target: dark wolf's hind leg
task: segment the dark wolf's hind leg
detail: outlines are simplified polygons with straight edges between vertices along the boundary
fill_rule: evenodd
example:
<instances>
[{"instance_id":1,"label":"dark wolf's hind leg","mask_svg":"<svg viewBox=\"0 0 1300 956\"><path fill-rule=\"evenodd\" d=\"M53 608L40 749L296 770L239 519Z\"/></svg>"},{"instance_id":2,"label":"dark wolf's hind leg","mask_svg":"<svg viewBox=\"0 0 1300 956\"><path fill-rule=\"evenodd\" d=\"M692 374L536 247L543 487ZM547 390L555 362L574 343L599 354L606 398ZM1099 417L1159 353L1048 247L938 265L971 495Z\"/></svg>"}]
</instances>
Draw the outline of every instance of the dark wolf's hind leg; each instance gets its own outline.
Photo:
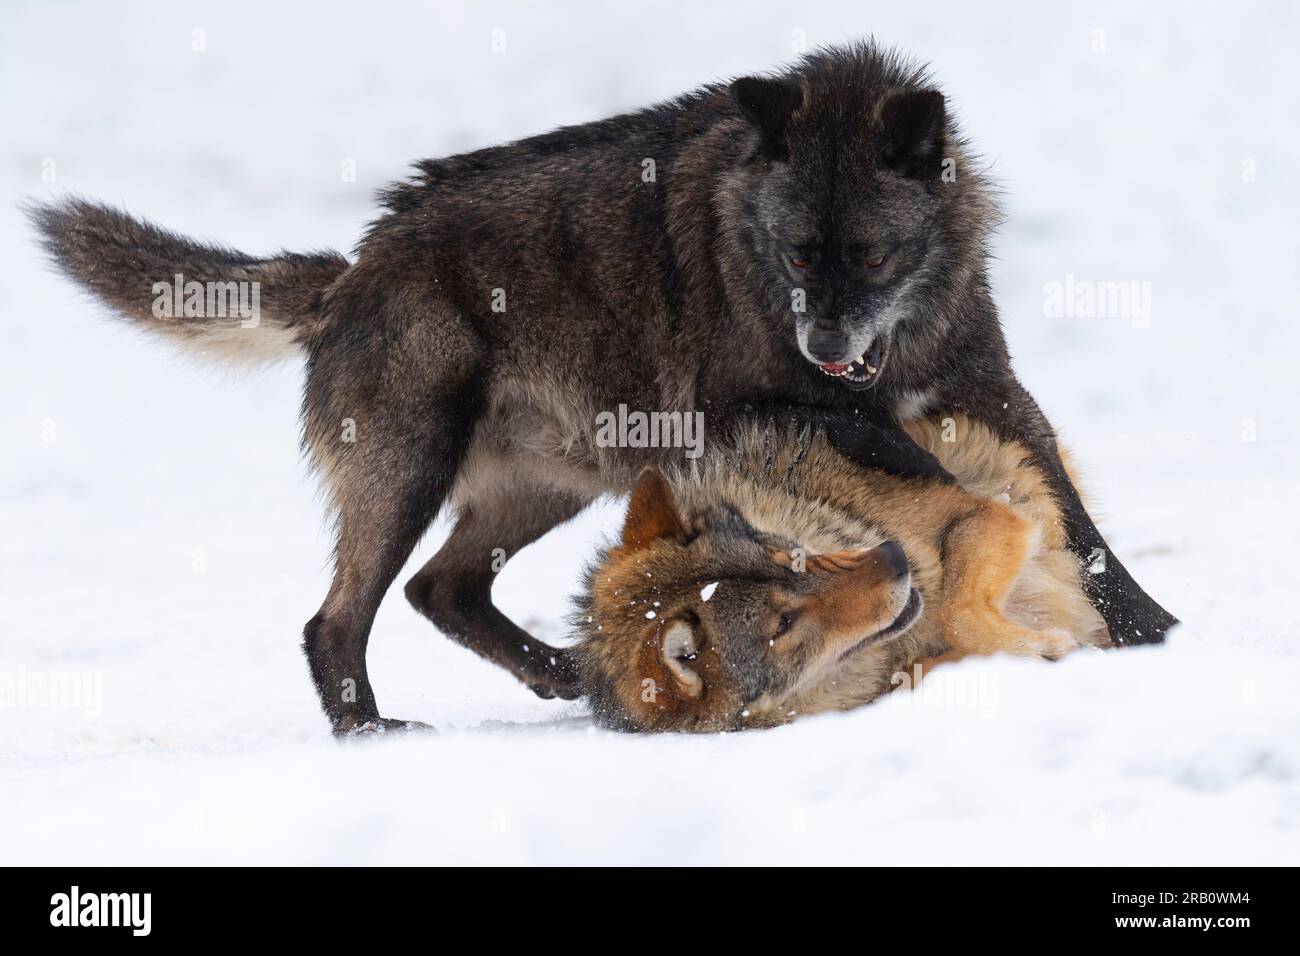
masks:
<instances>
[{"instance_id":1,"label":"dark wolf's hind leg","mask_svg":"<svg viewBox=\"0 0 1300 956\"><path fill-rule=\"evenodd\" d=\"M398 498L362 507L346 508L340 516L334 578L322 608L305 627L303 645L315 687L335 733L339 734L397 726L403 722L381 719L366 667L366 652L373 619L384 594L432 518L434 509L426 507L424 495L404 493Z\"/></svg>"},{"instance_id":2,"label":"dark wolf's hind leg","mask_svg":"<svg viewBox=\"0 0 1300 956\"><path fill-rule=\"evenodd\" d=\"M479 406L472 386L472 343L462 339L460 360L429 368L428 356L450 355L455 328L439 330L450 343L440 351L431 348L397 351L372 340L314 354L308 368L303 430L313 459L324 474L338 517L334 577L323 605L304 630L304 650L320 700L336 734L382 729L402 723L381 719L367 672L366 651L373 619L385 593L437 513L451 487L469 441Z\"/></svg>"},{"instance_id":3,"label":"dark wolf's hind leg","mask_svg":"<svg viewBox=\"0 0 1300 956\"><path fill-rule=\"evenodd\" d=\"M438 510L450 483L448 461L454 462L458 453L452 441L445 441L435 450L405 449L396 441L381 449L373 447L378 441L372 436L366 456L370 458L376 480L364 487L337 492L339 510L334 579L321 609L304 628L304 649L321 703L336 734L375 729L400 723L381 719L366 668L366 651L373 618L386 592ZM413 472L411 462L418 463L422 471ZM386 473L382 462L389 462L391 470Z\"/></svg>"},{"instance_id":4,"label":"dark wolf's hind leg","mask_svg":"<svg viewBox=\"0 0 1300 956\"><path fill-rule=\"evenodd\" d=\"M576 671L568 654L537 639L509 620L491 601L491 587L504 562L556 526L574 517L590 501L567 492L525 484L477 498L462 508L453 532L438 553L406 584L405 593L412 605L455 641L508 670L541 697L576 698Z\"/></svg>"}]
</instances>

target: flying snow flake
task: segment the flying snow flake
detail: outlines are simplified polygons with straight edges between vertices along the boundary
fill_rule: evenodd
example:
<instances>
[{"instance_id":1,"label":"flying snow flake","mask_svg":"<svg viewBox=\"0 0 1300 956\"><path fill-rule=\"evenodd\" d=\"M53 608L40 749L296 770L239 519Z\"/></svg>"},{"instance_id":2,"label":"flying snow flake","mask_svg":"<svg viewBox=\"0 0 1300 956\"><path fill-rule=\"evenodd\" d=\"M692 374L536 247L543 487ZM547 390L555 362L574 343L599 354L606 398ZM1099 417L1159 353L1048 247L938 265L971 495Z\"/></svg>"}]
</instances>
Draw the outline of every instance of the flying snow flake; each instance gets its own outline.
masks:
<instances>
[{"instance_id":1,"label":"flying snow flake","mask_svg":"<svg viewBox=\"0 0 1300 956\"><path fill-rule=\"evenodd\" d=\"M648 619L653 619L657 616L655 611L650 610L645 613L645 617Z\"/></svg>"},{"instance_id":2,"label":"flying snow flake","mask_svg":"<svg viewBox=\"0 0 1300 956\"><path fill-rule=\"evenodd\" d=\"M719 582L714 582L705 586L700 592L701 601L707 602L709 601L717 589Z\"/></svg>"}]
</instances>

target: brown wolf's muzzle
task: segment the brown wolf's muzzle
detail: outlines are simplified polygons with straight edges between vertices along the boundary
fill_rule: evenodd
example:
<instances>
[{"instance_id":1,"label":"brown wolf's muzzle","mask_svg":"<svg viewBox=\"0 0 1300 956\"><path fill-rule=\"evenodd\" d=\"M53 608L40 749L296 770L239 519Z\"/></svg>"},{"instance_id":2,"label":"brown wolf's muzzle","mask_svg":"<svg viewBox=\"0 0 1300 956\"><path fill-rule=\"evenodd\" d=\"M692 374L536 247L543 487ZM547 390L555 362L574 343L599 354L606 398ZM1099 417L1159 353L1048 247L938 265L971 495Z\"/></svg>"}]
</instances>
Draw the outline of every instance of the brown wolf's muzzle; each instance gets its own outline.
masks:
<instances>
[{"instance_id":1,"label":"brown wolf's muzzle","mask_svg":"<svg viewBox=\"0 0 1300 956\"><path fill-rule=\"evenodd\" d=\"M920 610L919 597L910 586L910 571L904 550L894 541L887 541L874 549L840 552L815 557L808 562L809 571L826 576L808 610L819 624L831 652L843 653L867 638L885 633L900 633L914 621Z\"/></svg>"}]
</instances>

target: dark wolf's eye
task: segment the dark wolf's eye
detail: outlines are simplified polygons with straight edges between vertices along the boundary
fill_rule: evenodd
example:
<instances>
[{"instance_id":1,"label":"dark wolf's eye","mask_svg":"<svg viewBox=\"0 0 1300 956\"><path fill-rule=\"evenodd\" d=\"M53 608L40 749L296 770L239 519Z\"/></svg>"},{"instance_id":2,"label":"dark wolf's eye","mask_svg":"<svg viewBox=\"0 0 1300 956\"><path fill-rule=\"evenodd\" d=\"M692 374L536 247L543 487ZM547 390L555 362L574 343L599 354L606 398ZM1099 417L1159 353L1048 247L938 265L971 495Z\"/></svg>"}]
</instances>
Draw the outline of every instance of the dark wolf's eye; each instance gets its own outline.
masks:
<instances>
[{"instance_id":1,"label":"dark wolf's eye","mask_svg":"<svg viewBox=\"0 0 1300 956\"><path fill-rule=\"evenodd\" d=\"M872 270L878 269L884 265L888 257L886 253L882 253L869 257L865 261L865 265L867 269Z\"/></svg>"},{"instance_id":2,"label":"dark wolf's eye","mask_svg":"<svg viewBox=\"0 0 1300 956\"><path fill-rule=\"evenodd\" d=\"M790 255L789 260L792 266L798 269L803 269L807 267L808 263L807 259L797 255Z\"/></svg>"}]
</instances>

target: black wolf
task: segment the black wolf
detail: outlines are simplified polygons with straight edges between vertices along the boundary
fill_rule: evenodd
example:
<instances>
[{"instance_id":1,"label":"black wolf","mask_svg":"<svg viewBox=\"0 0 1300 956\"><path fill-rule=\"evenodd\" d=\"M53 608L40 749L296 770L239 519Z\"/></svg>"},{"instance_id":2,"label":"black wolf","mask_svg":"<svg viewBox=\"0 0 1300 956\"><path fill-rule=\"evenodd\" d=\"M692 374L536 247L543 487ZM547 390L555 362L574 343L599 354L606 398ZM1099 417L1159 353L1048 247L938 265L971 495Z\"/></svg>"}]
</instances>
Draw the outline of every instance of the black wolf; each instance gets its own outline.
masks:
<instances>
[{"instance_id":1,"label":"black wolf","mask_svg":"<svg viewBox=\"0 0 1300 956\"><path fill-rule=\"evenodd\" d=\"M868 43L811 53L784 73L709 86L655 107L417 166L418 174L380 194L386 211L366 232L351 263L334 253L256 258L184 239L111 209L79 200L32 208L33 217L58 267L128 319L214 355L259 358L306 353L302 438L337 514L336 574L322 607L305 627L305 652L324 708L337 732L384 727L366 672L365 650L376 608L422 534L448 499L459 515L445 547L406 585L407 598L449 636L509 669L543 696L574 694L576 674L569 656L527 635L492 605L489 588L503 556L507 558L605 492L626 492L641 469L672 449L604 447L593 439L596 415L619 407L667 412L703 411L710 435L746 414L792 414L828 424L833 441L873 466L942 480L944 471L892 424L939 410L960 411L1030 448L1058 497L1073 552L1105 555L1105 571L1087 578L1091 597L1118 643L1157 641L1175 620L1142 591L1106 547L1061 466L1052 428L1014 375L986 278L987 241L996 216L987 186L925 72ZM156 317L150 289L179 275L200 282L258 282L261 319Z\"/></svg>"}]
</instances>

